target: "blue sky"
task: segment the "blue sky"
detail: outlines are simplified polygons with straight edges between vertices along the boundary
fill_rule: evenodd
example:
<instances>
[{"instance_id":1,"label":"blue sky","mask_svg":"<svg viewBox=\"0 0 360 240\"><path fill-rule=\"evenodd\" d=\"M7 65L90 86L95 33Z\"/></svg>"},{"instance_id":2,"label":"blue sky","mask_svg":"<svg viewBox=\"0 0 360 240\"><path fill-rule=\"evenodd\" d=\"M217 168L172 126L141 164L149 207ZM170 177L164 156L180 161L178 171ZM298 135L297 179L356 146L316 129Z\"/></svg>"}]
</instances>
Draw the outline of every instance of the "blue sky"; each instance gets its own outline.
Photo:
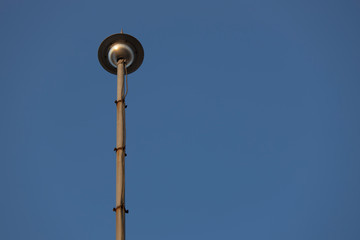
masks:
<instances>
[{"instance_id":1,"label":"blue sky","mask_svg":"<svg viewBox=\"0 0 360 240\"><path fill-rule=\"evenodd\" d=\"M360 107L359 84L360 68L360 1L268 1L262 0L228 1L107 1L45 1L1 0L0 5L1 44L0 99L1 108L0 129L0 184L1 194L0 239L62 240L67 239L115 239L115 216L112 210L115 203L115 116L116 77L103 70L97 60L97 49L104 38L123 29L141 41L145 52L144 62L138 71L130 75L127 114L126 202L130 212L126 221L127 240L160 239L334 240L360 240Z\"/></svg>"}]
</instances>

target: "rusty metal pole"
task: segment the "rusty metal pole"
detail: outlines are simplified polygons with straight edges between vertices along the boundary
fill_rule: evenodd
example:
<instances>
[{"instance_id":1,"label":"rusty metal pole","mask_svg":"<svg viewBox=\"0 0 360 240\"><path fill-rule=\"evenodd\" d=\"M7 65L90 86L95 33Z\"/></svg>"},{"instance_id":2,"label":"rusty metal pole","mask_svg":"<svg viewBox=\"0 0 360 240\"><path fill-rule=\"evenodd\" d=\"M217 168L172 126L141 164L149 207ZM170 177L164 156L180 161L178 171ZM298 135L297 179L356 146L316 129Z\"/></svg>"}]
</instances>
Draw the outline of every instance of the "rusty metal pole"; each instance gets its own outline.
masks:
<instances>
[{"instance_id":1,"label":"rusty metal pole","mask_svg":"<svg viewBox=\"0 0 360 240\"><path fill-rule=\"evenodd\" d=\"M116 206L115 210L116 214L116 240L125 240L125 146L126 142L125 135L125 111L124 80L125 60L121 58L118 62L117 71L117 98L116 102L117 110L116 135L116 199Z\"/></svg>"}]
</instances>

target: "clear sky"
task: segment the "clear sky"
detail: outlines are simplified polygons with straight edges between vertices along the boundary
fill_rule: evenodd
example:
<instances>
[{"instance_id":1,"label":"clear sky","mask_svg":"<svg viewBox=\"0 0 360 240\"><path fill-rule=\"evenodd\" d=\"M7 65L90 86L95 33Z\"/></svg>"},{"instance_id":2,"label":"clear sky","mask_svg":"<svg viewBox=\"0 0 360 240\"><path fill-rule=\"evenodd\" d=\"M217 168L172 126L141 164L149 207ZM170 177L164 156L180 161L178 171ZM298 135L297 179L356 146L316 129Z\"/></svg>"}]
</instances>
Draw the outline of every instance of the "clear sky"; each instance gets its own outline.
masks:
<instances>
[{"instance_id":1,"label":"clear sky","mask_svg":"<svg viewBox=\"0 0 360 240\"><path fill-rule=\"evenodd\" d=\"M0 238L6 240L96 240L115 239L115 216L112 211L115 201L115 119L116 76L108 73L98 64L97 51L103 39L121 30L136 37L143 45L145 52L143 66L129 76L129 87L127 115L126 203L129 210L126 225L127 240L233 239L239 240L360 240L360 13L360 1L285 0L281 1L251 0L114 1L74 0L51 1L0 0L1 47L0 64L0 160Z\"/></svg>"}]
</instances>

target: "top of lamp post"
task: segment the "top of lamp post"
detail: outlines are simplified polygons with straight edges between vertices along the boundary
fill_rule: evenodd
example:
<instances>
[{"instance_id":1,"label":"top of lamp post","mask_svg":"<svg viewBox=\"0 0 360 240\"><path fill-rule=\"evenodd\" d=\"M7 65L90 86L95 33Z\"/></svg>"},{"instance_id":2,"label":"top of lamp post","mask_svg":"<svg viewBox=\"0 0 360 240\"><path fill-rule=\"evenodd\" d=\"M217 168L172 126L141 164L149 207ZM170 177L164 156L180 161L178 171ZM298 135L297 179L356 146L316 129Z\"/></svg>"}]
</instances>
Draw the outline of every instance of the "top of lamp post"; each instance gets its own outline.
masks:
<instances>
[{"instance_id":1,"label":"top of lamp post","mask_svg":"<svg viewBox=\"0 0 360 240\"><path fill-rule=\"evenodd\" d=\"M120 34L115 34L108 37L102 42L98 50L98 58L100 63L104 69L113 74L117 75L117 64L120 59L125 59L125 62L128 75L129 74L135 71L139 68L143 61L144 56L144 52L143 48L141 44L137 39L130 35L122 33L118 33Z\"/></svg>"}]
</instances>

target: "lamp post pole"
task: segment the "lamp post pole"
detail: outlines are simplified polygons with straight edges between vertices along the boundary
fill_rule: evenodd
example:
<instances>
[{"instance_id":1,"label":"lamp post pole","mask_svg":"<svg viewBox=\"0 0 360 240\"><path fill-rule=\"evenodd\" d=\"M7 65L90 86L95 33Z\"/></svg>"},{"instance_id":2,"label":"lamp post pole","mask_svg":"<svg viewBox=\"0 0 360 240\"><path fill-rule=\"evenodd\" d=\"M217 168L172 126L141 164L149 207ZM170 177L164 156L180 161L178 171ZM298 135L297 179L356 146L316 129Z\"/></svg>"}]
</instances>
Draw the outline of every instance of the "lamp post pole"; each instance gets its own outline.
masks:
<instances>
[{"instance_id":1,"label":"lamp post pole","mask_svg":"<svg viewBox=\"0 0 360 240\"><path fill-rule=\"evenodd\" d=\"M125 133L125 105L124 84L124 80L125 60L121 58L118 62L117 71L117 97L116 104L117 110L116 133L116 192L116 206L115 210L116 214L116 240L125 240L125 148L126 144Z\"/></svg>"}]
</instances>

